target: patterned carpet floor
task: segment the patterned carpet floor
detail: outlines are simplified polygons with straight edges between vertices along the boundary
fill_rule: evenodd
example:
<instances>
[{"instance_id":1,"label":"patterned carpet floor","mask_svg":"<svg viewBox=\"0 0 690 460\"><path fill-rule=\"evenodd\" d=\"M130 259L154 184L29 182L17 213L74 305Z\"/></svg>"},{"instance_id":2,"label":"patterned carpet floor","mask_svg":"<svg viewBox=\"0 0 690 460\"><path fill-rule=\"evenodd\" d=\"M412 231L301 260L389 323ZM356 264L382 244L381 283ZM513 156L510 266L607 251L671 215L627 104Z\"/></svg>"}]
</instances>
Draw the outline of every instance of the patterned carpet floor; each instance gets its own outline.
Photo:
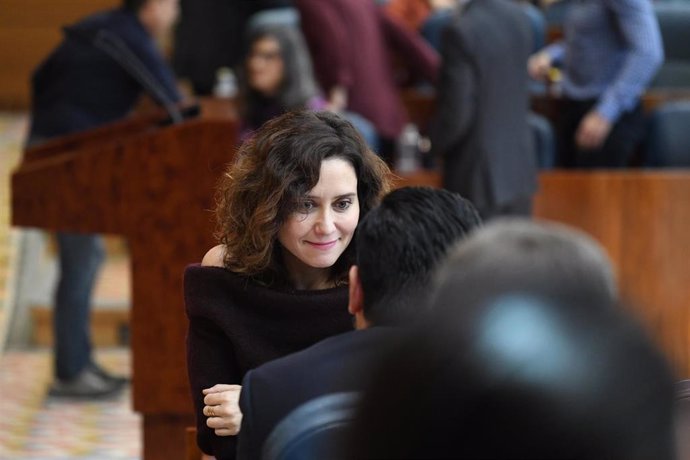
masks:
<instances>
[{"instance_id":1,"label":"patterned carpet floor","mask_svg":"<svg viewBox=\"0 0 690 460\"><path fill-rule=\"evenodd\" d=\"M51 355L48 349L27 351L6 351L0 359L0 406L2 414L0 418L0 459L14 460L71 459L139 459L141 454L141 417L132 411L130 405L130 393L128 389L116 400L100 402L67 402L57 401L46 397L46 391L51 379ZM129 352L125 349L100 350L97 355L98 361L111 371L126 374L129 368Z\"/></svg>"},{"instance_id":2,"label":"patterned carpet floor","mask_svg":"<svg viewBox=\"0 0 690 460\"><path fill-rule=\"evenodd\" d=\"M33 460L76 459L83 460L138 459L141 455L141 417L131 410L131 396L128 389L117 401L68 403L46 399L46 391L52 376L51 353L49 349L31 349L27 350L8 350L0 354L0 460ZM7 308L12 296L12 277L16 260L13 244L16 231L9 227L9 178L20 157L20 153L27 126L27 115L0 112L0 341L3 335L2 325L6 324ZM125 348L98 350L96 360L110 371L121 374L130 374L130 352ZM120 270L123 274L110 282L120 292L127 286L126 271Z\"/></svg>"}]
</instances>

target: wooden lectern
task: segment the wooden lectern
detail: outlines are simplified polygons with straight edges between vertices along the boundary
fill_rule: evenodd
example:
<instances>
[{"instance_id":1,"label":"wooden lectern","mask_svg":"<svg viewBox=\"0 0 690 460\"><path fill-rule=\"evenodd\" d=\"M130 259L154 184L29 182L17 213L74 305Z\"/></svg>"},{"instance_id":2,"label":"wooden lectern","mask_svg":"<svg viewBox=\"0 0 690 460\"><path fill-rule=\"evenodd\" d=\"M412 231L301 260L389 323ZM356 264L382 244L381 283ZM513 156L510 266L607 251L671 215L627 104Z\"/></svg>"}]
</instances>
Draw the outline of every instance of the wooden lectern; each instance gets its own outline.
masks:
<instances>
[{"instance_id":1,"label":"wooden lectern","mask_svg":"<svg viewBox=\"0 0 690 460\"><path fill-rule=\"evenodd\" d=\"M187 324L183 303L183 270L187 264L200 261L204 253L213 245L213 193L217 180L234 153L238 136L237 122L227 119L194 119L175 125L161 126L162 116L151 116L117 123L80 134L67 136L26 151L24 159L12 177L12 225L63 231L120 234L128 240L132 267L132 294L131 339L133 370L132 388L134 409L143 415L143 447L145 459L183 459L185 450L185 427L195 424L186 373L185 342Z\"/></svg>"}]
</instances>

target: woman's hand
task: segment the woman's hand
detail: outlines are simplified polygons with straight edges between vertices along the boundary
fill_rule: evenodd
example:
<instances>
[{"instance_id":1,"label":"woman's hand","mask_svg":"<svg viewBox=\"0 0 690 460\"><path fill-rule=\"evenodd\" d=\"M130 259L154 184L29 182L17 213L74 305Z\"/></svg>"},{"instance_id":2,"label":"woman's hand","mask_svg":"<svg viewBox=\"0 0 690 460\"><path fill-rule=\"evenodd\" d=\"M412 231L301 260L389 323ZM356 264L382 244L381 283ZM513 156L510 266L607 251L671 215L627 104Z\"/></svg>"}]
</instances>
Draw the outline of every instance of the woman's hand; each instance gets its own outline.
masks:
<instances>
[{"instance_id":1,"label":"woman's hand","mask_svg":"<svg viewBox=\"0 0 690 460\"><path fill-rule=\"evenodd\" d=\"M241 389L240 385L217 384L210 388L203 390L205 407L203 409L203 414L208 417L206 424L210 428L214 429L215 434L219 436L231 436L239 434L242 418L242 414L239 408L239 397Z\"/></svg>"}]
</instances>

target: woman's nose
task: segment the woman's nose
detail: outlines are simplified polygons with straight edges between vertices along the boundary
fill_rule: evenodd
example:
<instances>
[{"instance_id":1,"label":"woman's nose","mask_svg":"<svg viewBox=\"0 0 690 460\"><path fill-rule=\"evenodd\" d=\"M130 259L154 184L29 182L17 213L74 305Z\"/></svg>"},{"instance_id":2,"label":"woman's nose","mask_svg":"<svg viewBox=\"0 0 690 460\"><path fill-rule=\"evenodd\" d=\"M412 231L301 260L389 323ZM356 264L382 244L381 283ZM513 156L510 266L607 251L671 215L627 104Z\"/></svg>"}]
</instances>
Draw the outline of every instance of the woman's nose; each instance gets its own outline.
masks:
<instances>
[{"instance_id":1,"label":"woman's nose","mask_svg":"<svg viewBox=\"0 0 690 460\"><path fill-rule=\"evenodd\" d=\"M331 233L335 230L335 225L333 216L330 210L324 210L323 212L319 213L319 217L316 223L315 227L315 231L319 234L327 235Z\"/></svg>"}]
</instances>

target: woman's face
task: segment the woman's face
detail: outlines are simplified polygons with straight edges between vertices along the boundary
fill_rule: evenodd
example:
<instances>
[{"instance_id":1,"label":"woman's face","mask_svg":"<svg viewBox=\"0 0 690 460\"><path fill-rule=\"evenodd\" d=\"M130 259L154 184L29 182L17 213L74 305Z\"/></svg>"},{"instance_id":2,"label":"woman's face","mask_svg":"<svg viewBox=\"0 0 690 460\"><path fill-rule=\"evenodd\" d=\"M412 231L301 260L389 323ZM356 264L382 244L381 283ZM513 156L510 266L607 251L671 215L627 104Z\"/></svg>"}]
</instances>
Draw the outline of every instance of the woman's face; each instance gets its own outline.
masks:
<instances>
[{"instance_id":1,"label":"woman's face","mask_svg":"<svg viewBox=\"0 0 690 460\"><path fill-rule=\"evenodd\" d=\"M283 80L284 64L281 54L280 46L277 40L271 37L263 37L254 42L251 48L247 63L248 83L251 88L267 96L273 96L279 89Z\"/></svg>"},{"instance_id":2,"label":"woman's face","mask_svg":"<svg viewBox=\"0 0 690 460\"><path fill-rule=\"evenodd\" d=\"M346 160L339 158L330 158L322 161L318 183L304 198L303 202L296 212L292 213L282 225L278 234L278 239L284 249L284 258L286 266L293 277L301 272L316 268L323 269L332 267L349 244L358 223L360 210L357 193L357 178L353 166Z\"/></svg>"}]
</instances>

